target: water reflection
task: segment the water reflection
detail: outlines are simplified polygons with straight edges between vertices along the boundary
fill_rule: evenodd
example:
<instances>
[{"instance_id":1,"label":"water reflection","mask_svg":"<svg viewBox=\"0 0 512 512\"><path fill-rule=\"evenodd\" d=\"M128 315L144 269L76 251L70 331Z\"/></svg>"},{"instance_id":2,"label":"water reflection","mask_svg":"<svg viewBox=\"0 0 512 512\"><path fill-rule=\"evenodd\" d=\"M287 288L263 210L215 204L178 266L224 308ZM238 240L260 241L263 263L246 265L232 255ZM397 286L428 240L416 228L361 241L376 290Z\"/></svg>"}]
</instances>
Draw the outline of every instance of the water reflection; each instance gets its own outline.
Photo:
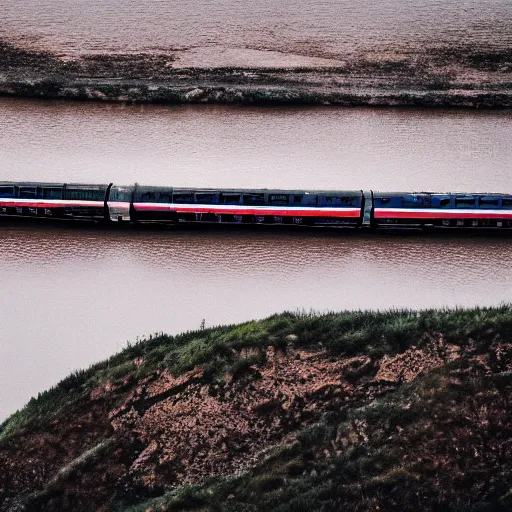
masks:
<instances>
[{"instance_id":1,"label":"water reflection","mask_svg":"<svg viewBox=\"0 0 512 512\"><path fill-rule=\"evenodd\" d=\"M229 323L267 316L277 311L302 309L329 310L402 307L421 308L434 306L481 305L512 301L512 244L510 238L439 238L342 235L338 233L242 230L232 231L213 230L139 231L100 231L88 228L13 225L1 222L0 257L0 308L3 320L0 334L1 386L12 391L0 397L0 416L4 416L23 404L31 395L49 386L74 368L86 366L117 351L129 340L156 331L177 332L198 328L204 317L207 325Z\"/></svg>"},{"instance_id":2,"label":"water reflection","mask_svg":"<svg viewBox=\"0 0 512 512\"><path fill-rule=\"evenodd\" d=\"M464 0L463 5L457 0L365 0L357 2L345 0L254 0L250 2L237 0L219 0L213 1L183 0L179 2L153 1L149 9L147 3L136 0L90 0L83 2L68 0L48 0L41 2L30 0L2 0L2 20L0 36L32 43L44 48L66 53L129 51L175 51L183 65L216 65L243 62L253 65L266 65L274 59L277 65L295 65L312 62L311 57L338 59L350 53L398 50L409 52L431 45L437 47L445 45L491 47L508 47L512 41L511 8L509 0Z\"/></svg>"},{"instance_id":3,"label":"water reflection","mask_svg":"<svg viewBox=\"0 0 512 512\"><path fill-rule=\"evenodd\" d=\"M0 268L2 327L0 334L0 386L11 391L0 396L0 417L6 415L71 371L106 357L140 335L157 331L176 332L197 328L204 317L207 325L237 322L297 308L324 310L493 304L511 300L512 246L510 239L360 237L315 232L216 230L106 232L83 228L15 225L0 222ZM206 107L136 107L0 99L0 179L164 184L192 186L279 187L402 190L459 190L511 192L511 112L483 112L302 108L277 109Z\"/></svg>"}]
</instances>

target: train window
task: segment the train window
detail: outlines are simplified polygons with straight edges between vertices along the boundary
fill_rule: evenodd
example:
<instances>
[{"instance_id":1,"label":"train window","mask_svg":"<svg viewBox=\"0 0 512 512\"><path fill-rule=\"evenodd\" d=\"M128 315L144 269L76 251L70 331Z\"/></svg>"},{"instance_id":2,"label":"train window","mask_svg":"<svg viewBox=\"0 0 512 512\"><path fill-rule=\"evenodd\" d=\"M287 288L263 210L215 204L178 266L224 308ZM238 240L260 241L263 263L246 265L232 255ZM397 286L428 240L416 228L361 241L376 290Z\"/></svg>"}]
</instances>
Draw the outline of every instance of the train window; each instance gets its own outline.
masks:
<instances>
[{"instance_id":1,"label":"train window","mask_svg":"<svg viewBox=\"0 0 512 512\"><path fill-rule=\"evenodd\" d=\"M243 197L243 204L250 205L264 205L265 201L264 194L244 194Z\"/></svg>"},{"instance_id":2,"label":"train window","mask_svg":"<svg viewBox=\"0 0 512 512\"><path fill-rule=\"evenodd\" d=\"M134 202L151 203L172 203L172 189L162 189L146 187L137 187L134 192L133 197Z\"/></svg>"},{"instance_id":3,"label":"train window","mask_svg":"<svg viewBox=\"0 0 512 512\"><path fill-rule=\"evenodd\" d=\"M20 187L19 192L19 197L22 198L36 198L37 196L37 188L35 187L31 188L27 187Z\"/></svg>"},{"instance_id":4,"label":"train window","mask_svg":"<svg viewBox=\"0 0 512 512\"><path fill-rule=\"evenodd\" d=\"M274 205L284 205L288 204L288 200L289 196L284 194L270 194L269 197L269 204Z\"/></svg>"},{"instance_id":5,"label":"train window","mask_svg":"<svg viewBox=\"0 0 512 512\"><path fill-rule=\"evenodd\" d=\"M456 197L455 200L455 207L458 208L467 208L474 207L475 205L475 197L471 196L467 196L463 197Z\"/></svg>"},{"instance_id":6,"label":"train window","mask_svg":"<svg viewBox=\"0 0 512 512\"><path fill-rule=\"evenodd\" d=\"M512 206L512 197L504 197L502 201L502 204L505 208L505 206L509 207Z\"/></svg>"},{"instance_id":7,"label":"train window","mask_svg":"<svg viewBox=\"0 0 512 512\"><path fill-rule=\"evenodd\" d=\"M202 204L217 204L218 200L217 193L213 192L209 193L204 192L206 193L197 193L195 194L196 200L197 203Z\"/></svg>"},{"instance_id":8,"label":"train window","mask_svg":"<svg viewBox=\"0 0 512 512\"><path fill-rule=\"evenodd\" d=\"M0 198L10 198L14 197L14 187L0 187Z\"/></svg>"},{"instance_id":9,"label":"train window","mask_svg":"<svg viewBox=\"0 0 512 512\"><path fill-rule=\"evenodd\" d=\"M66 199L78 200L95 201L103 201L105 196L105 190L101 189L73 188L66 188Z\"/></svg>"},{"instance_id":10,"label":"train window","mask_svg":"<svg viewBox=\"0 0 512 512\"><path fill-rule=\"evenodd\" d=\"M300 195L294 195L294 204L301 204L302 202L302 196Z\"/></svg>"},{"instance_id":11,"label":"train window","mask_svg":"<svg viewBox=\"0 0 512 512\"><path fill-rule=\"evenodd\" d=\"M62 188L50 188L46 187L42 189L42 197L45 199L62 199Z\"/></svg>"},{"instance_id":12,"label":"train window","mask_svg":"<svg viewBox=\"0 0 512 512\"><path fill-rule=\"evenodd\" d=\"M157 194L159 203L172 203L172 192L170 191L162 191Z\"/></svg>"},{"instance_id":13,"label":"train window","mask_svg":"<svg viewBox=\"0 0 512 512\"><path fill-rule=\"evenodd\" d=\"M156 202L156 193L152 191L147 191L140 194L140 202L145 203L152 203Z\"/></svg>"},{"instance_id":14,"label":"train window","mask_svg":"<svg viewBox=\"0 0 512 512\"><path fill-rule=\"evenodd\" d=\"M222 198L221 202L225 204L239 204L240 202L240 194L222 194Z\"/></svg>"},{"instance_id":15,"label":"train window","mask_svg":"<svg viewBox=\"0 0 512 512\"><path fill-rule=\"evenodd\" d=\"M326 196L326 202L328 205L341 206L349 206L353 204L353 200L351 197L343 196Z\"/></svg>"},{"instance_id":16,"label":"train window","mask_svg":"<svg viewBox=\"0 0 512 512\"><path fill-rule=\"evenodd\" d=\"M194 194L191 192L187 193L177 193L173 194L173 202L176 203L187 204L194 203Z\"/></svg>"},{"instance_id":17,"label":"train window","mask_svg":"<svg viewBox=\"0 0 512 512\"><path fill-rule=\"evenodd\" d=\"M411 206L415 207L430 206L431 204L431 197L427 195L409 195L403 197L402 200L404 206Z\"/></svg>"},{"instance_id":18,"label":"train window","mask_svg":"<svg viewBox=\"0 0 512 512\"><path fill-rule=\"evenodd\" d=\"M382 204L388 204L390 202L390 198L380 198L381 205Z\"/></svg>"},{"instance_id":19,"label":"train window","mask_svg":"<svg viewBox=\"0 0 512 512\"><path fill-rule=\"evenodd\" d=\"M440 207L449 207L451 202L451 199L449 198L444 198L440 200Z\"/></svg>"},{"instance_id":20,"label":"train window","mask_svg":"<svg viewBox=\"0 0 512 512\"><path fill-rule=\"evenodd\" d=\"M130 202L134 196L132 187L127 187L113 186L110 191L109 201ZM82 192L84 191L79 191Z\"/></svg>"},{"instance_id":21,"label":"train window","mask_svg":"<svg viewBox=\"0 0 512 512\"><path fill-rule=\"evenodd\" d=\"M499 206L499 198L497 197L480 197L479 202L479 206L482 208L495 207Z\"/></svg>"}]
</instances>

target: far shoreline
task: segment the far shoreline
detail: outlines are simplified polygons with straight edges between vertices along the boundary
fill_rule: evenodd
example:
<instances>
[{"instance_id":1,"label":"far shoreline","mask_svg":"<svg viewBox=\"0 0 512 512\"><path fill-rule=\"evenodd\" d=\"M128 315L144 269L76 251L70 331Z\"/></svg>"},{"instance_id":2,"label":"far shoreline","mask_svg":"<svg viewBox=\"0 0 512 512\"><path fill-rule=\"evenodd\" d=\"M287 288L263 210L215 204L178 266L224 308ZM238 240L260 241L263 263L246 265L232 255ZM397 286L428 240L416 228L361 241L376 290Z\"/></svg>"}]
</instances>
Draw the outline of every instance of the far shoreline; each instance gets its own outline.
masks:
<instances>
[{"instance_id":1,"label":"far shoreline","mask_svg":"<svg viewBox=\"0 0 512 512\"><path fill-rule=\"evenodd\" d=\"M175 56L147 54L115 55L84 55L72 60L60 57L52 53L25 49L0 41L0 97L53 99L131 104L206 104L256 106L310 106L444 108L477 109L512 109L512 49L486 51L472 48L426 50L422 55L395 55L386 59L365 56L352 59L337 67L176 67Z\"/></svg>"}]
</instances>

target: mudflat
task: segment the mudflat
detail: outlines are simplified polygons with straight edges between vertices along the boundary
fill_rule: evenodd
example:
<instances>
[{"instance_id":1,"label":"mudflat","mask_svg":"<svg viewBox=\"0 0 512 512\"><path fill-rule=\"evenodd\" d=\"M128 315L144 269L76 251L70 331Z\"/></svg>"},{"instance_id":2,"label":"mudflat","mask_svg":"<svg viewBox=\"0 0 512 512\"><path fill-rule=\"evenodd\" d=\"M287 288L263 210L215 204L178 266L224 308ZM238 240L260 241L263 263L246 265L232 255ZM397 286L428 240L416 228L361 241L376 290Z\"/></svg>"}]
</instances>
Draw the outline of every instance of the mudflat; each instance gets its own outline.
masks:
<instances>
[{"instance_id":1,"label":"mudflat","mask_svg":"<svg viewBox=\"0 0 512 512\"><path fill-rule=\"evenodd\" d=\"M85 54L72 57L59 55L51 52L22 48L6 42L0 42L0 95L6 96L134 103L178 104L185 103L205 103L255 105L289 105L400 106L479 108L510 108L512 104L512 49L485 49L475 46L429 48L412 54L385 52L348 57L337 66L289 67L181 67L174 53Z\"/></svg>"}]
</instances>

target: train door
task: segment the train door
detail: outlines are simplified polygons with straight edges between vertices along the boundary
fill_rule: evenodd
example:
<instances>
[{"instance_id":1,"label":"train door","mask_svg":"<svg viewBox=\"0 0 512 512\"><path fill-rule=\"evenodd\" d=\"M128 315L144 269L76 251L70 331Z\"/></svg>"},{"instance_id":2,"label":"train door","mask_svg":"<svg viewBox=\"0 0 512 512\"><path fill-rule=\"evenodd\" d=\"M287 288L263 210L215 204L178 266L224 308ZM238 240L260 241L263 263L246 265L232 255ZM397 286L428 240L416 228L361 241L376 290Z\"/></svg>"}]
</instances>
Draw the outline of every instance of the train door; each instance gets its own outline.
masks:
<instances>
[{"instance_id":1,"label":"train door","mask_svg":"<svg viewBox=\"0 0 512 512\"><path fill-rule=\"evenodd\" d=\"M119 186L113 185L110 190L110 195L107 203L109 212L110 221L115 222L127 222L131 221L130 210L131 205L134 186Z\"/></svg>"}]
</instances>

